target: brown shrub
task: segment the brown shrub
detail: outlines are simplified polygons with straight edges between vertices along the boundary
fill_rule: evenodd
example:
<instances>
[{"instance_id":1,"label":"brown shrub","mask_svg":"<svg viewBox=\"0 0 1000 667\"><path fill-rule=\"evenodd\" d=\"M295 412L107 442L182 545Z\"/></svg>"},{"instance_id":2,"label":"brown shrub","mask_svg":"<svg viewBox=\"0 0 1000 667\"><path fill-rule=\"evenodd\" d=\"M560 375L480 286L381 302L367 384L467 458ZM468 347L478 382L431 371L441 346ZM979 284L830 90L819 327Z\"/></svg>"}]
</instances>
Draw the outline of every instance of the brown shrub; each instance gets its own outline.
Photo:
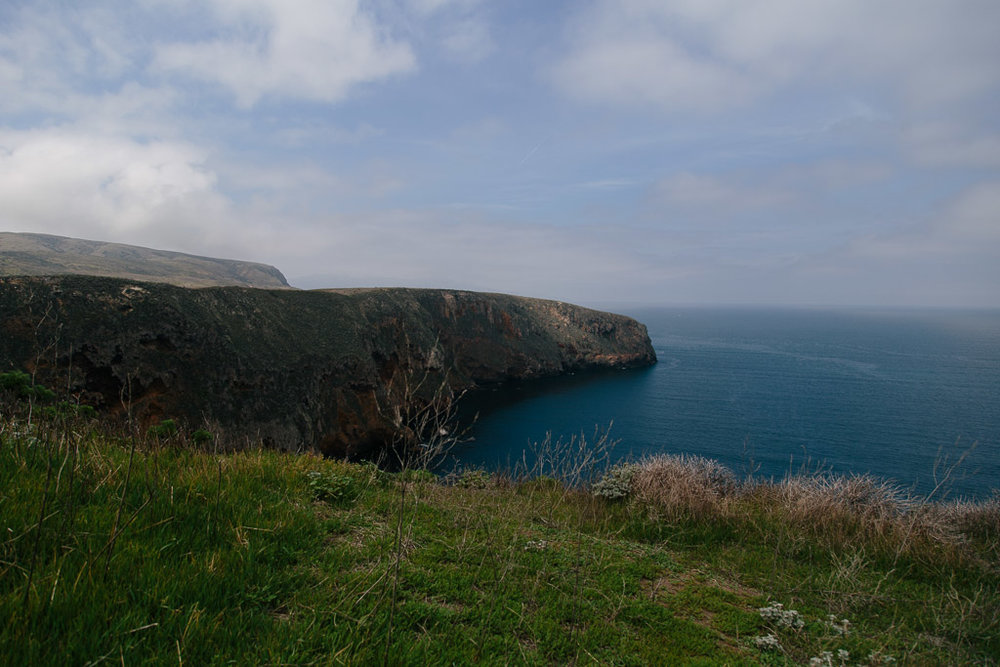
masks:
<instances>
[{"instance_id":1,"label":"brown shrub","mask_svg":"<svg viewBox=\"0 0 1000 667\"><path fill-rule=\"evenodd\" d=\"M671 517L704 518L725 516L728 512L729 501L738 489L737 481L732 472L717 461L703 457L682 454L678 455L654 455L639 461L638 468L632 478L632 486L635 499L656 511Z\"/></svg>"}]
</instances>

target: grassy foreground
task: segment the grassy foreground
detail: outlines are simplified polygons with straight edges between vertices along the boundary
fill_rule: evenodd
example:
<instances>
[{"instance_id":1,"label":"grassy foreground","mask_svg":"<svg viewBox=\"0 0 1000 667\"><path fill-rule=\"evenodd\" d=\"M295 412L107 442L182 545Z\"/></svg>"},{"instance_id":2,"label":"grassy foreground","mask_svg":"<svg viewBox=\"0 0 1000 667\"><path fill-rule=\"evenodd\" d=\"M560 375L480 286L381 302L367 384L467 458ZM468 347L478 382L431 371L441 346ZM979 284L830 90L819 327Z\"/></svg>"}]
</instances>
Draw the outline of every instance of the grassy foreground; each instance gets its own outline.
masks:
<instances>
[{"instance_id":1,"label":"grassy foreground","mask_svg":"<svg viewBox=\"0 0 1000 667\"><path fill-rule=\"evenodd\" d=\"M502 664L995 664L1000 651L1000 503L937 505L910 502L888 486L867 478L805 477L767 485L740 484L705 460L664 457L613 471L595 493L545 478L515 480L474 471L443 480L421 471L385 474L374 467L261 450L216 455L170 434L165 438L109 436L93 419L27 416L7 411L0 418L0 658L6 664Z\"/></svg>"}]
</instances>

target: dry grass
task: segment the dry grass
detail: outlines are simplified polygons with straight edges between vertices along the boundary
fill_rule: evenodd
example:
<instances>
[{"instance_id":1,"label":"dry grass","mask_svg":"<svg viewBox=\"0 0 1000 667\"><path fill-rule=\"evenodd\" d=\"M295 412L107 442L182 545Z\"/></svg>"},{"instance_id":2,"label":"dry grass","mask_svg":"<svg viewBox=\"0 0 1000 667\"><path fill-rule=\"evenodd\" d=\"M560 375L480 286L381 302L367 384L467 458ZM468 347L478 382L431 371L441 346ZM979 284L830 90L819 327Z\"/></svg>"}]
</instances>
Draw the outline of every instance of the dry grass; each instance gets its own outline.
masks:
<instances>
[{"instance_id":1,"label":"dry grass","mask_svg":"<svg viewBox=\"0 0 1000 667\"><path fill-rule=\"evenodd\" d=\"M658 455L645 458L640 461L631 481L634 498L654 511L668 517L682 517L695 519L727 516L738 487L737 481L732 472L714 460L702 457L683 455Z\"/></svg>"},{"instance_id":2,"label":"dry grass","mask_svg":"<svg viewBox=\"0 0 1000 667\"><path fill-rule=\"evenodd\" d=\"M684 520L737 521L744 518L767 517L797 531L817 537L832 549L846 548L857 538L898 555L931 546L957 546L974 537L984 544L1000 540L1000 493L985 501L967 501L935 502L917 497L897 484L868 474L840 475L825 472L790 474L779 482L740 481L731 471L715 460L682 454L649 456L634 464L626 464L630 469L627 496L632 504L661 519ZM992 551L994 556L1000 554L999 546Z\"/></svg>"},{"instance_id":3,"label":"dry grass","mask_svg":"<svg viewBox=\"0 0 1000 667\"><path fill-rule=\"evenodd\" d=\"M995 541L1000 540L1000 493L995 491L990 499L980 502L961 500L937 506L941 516L939 521L949 523L960 533L977 536Z\"/></svg>"}]
</instances>

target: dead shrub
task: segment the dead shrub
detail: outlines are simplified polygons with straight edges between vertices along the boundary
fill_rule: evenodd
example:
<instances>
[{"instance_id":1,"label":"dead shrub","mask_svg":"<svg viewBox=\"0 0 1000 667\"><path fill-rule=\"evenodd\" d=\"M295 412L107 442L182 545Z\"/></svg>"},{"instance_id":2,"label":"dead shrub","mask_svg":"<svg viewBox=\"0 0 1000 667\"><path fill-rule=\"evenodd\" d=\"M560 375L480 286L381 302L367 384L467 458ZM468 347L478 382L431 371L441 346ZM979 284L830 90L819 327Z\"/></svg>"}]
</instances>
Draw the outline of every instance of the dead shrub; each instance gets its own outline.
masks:
<instances>
[{"instance_id":1,"label":"dead shrub","mask_svg":"<svg viewBox=\"0 0 1000 667\"><path fill-rule=\"evenodd\" d=\"M655 510L674 518L704 518L726 516L730 502L738 488L737 480L732 472L717 461L699 456L682 454L678 455L655 455L640 460L631 482L635 499Z\"/></svg>"},{"instance_id":2,"label":"dead shrub","mask_svg":"<svg viewBox=\"0 0 1000 667\"><path fill-rule=\"evenodd\" d=\"M955 532L967 537L980 539L984 541L996 543L1000 538L1000 491L995 491L990 499L979 501L960 500L935 506L940 516L940 522L952 528Z\"/></svg>"},{"instance_id":3,"label":"dead shrub","mask_svg":"<svg viewBox=\"0 0 1000 667\"><path fill-rule=\"evenodd\" d=\"M853 475L819 474L788 477L777 486L786 508L793 518L809 521L832 515L851 517L872 525L878 525L892 521L915 508L917 504L914 499L896 484L867 474Z\"/></svg>"},{"instance_id":4,"label":"dead shrub","mask_svg":"<svg viewBox=\"0 0 1000 667\"><path fill-rule=\"evenodd\" d=\"M822 537L832 547L843 547L856 537L862 537L871 543L901 554L918 546L953 544L965 540L964 534L982 517L988 521L990 514L983 503L953 503L946 505L928 502L913 496L896 483L866 474L853 475L816 474L788 477L775 487L777 504L775 510L791 523Z\"/></svg>"}]
</instances>

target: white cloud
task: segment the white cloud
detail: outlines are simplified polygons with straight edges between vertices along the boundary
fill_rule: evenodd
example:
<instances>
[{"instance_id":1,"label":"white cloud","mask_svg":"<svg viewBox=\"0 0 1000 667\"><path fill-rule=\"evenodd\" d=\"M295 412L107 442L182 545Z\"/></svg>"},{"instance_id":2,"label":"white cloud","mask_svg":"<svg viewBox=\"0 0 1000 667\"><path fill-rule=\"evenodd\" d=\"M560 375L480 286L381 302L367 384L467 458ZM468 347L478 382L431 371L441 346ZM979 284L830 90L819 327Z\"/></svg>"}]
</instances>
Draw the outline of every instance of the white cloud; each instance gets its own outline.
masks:
<instances>
[{"instance_id":1,"label":"white cloud","mask_svg":"<svg viewBox=\"0 0 1000 667\"><path fill-rule=\"evenodd\" d=\"M747 83L734 72L719 63L687 54L676 44L641 34L631 39L599 41L556 67L555 75L561 86L576 96L589 100L604 101L622 105L650 104L668 109L692 109L713 108L727 102L739 102L749 94Z\"/></svg>"},{"instance_id":2,"label":"white cloud","mask_svg":"<svg viewBox=\"0 0 1000 667\"><path fill-rule=\"evenodd\" d=\"M44 2L9 9L6 16L0 15L0 77L5 90L16 90L17 94L0 95L0 111L61 111L66 95L76 95L85 88L116 81L130 68L134 54L113 12L108 8L97 6L76 7L58 6Z\"/></svg>"},{"instance_id":3,"label":"white cloud","mask_svg":"<svg viewBox=\"0 0 1000 667\"><path fill-rule=\"evenodd\" d=\"M373 18L360 7L358 0L303 0L293 3L276 0L212 0L221 36L207 41L168 43L158 47L154 65L161 71L180 73L228 87L243 107L253 106L262 96L273 95L329 102L340 101L355 86L414 70L416 63L410 47L384 34Z\"/></svg>"},{"instance_id":4,"label":"white cloud","mask_svg":"<svg viewBox=\"0 0 1000 667\"><path fill-rule=\"evenodd\" d=\"M7 229L53 233L94 238L156 240L175 247L185 234L201 235L200 225L213 221L226 211L228 203L214 191L216 176L204 166L206 157L202 150L186 144L160 141L144 143L120 137L100 136L61 129L0 132L0 222Z\"/></svg>"},{"instance_id":5,"label":"white cloud","mask_svg":"<svg viewBox=\"0 0 1000 667\"><path fill-rule=\"evenodd\" d=\"M831 84L861 88L870 87L898 95L913 104L951 103L995 90L1000 78L1000 40L996 40L994 27L1000 22L1000 4L963 0L953 2L894 0L872 3L865 0L843 0L805 3L792 0L596 0L582 12L568 33L568 52L550 71L555 84L568 93L584 100L619 105L646 105L669 111L710 109L728 110L794 85Z\"/></svg>"},{"instance_id":6,"label":"white cloud","mask_svg":"<svg viewBox=\"0 0 1000 667\"><path fill-rule=\"evenodd\" d=\"M77 133L89 132L100 136L175 137L181 134L177 111L184 96L179 90L142 76L148 52L147 40L129 32L144 28L125 24L130 11L111 2L82 3L72 6L44 1L0 11L0 88L0 113L21 120L14 125L22 127L26 118L35 127L52 126L73 127ZM159 17L147 17L153 25ZM6 118L0 117L0 128Z\"/></svg>"}]
</instances>

